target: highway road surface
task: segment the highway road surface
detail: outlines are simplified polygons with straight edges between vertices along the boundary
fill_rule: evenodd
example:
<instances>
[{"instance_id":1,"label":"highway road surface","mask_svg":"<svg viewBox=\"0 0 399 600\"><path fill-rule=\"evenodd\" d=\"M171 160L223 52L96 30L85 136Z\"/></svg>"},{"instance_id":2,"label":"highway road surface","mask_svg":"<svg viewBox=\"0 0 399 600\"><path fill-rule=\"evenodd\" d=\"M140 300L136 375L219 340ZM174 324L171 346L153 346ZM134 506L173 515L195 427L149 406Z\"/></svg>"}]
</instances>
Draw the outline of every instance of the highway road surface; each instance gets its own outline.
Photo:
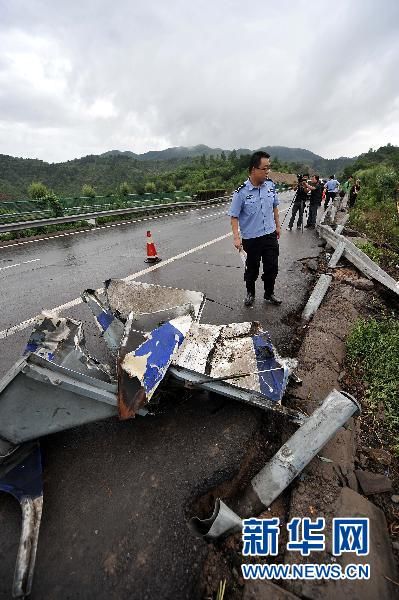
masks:
<instances>
[{"instance_id":1,"label":"highway road surface","mask_svg":"<svg viewBox=\"0 0 399 600\"><path fill-rule=\"evenodd\" d=\"M234 477L256 441L262 439L263 450L250 462L254 470L269 452L267 435L273 440L273 419L254 408L220 398L193 393L188 397L171 393L164 396L155 415L124 422L111 420L46 437L41 443L44 465L44 509L38 549L32 599L190 599L200 598L199 583L202 564L207 550L206 543L194 539L186 526L193 501L216 485ZM58 309L60 315L81 319L87 333L89 350L95 355L101 352L96 328L88 307L79 300L84 288L100 288L105 278L121 278L202 291L215 302L207 302L201 321L218 324L258 319L270 333L274 344L283 356L291 351L294 316L305 303L312 277L305 265L307 259L316 258L320 251L316 234L311 231L287 231L285 221L280 243L280 270L275 293L283 299L282 307L264 306L260 280L255 307L244 308L243 265L232 243L226 204L72 234L61 234L56 238L16 242L0 249L0 378L21 355L32 327L32 320L44 310ZM20 517L18 504L9 496L0 494L0 599L9 598L19 535ZM150 230L162 263L149 267L145 262L146 230ZM285 217L291 198L288 193L281 195L281 219Z\"/></svg>"}]
</instances>

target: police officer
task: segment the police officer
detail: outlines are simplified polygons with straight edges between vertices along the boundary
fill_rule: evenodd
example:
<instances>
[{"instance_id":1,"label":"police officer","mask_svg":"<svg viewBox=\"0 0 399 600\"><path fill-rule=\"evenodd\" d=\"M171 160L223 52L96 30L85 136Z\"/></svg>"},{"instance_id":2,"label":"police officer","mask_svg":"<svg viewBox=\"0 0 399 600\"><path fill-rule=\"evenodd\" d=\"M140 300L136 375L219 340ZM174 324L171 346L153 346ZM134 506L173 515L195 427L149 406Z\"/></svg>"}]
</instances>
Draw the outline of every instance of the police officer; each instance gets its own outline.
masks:
<instances>
[{"instance_id":1,"label":"police officer","mask_svg":"<svg viewBox=\"0 0 399 600\"><path fill-rule=\"evenodd\" d=\"M334 175L330 175L329 179L325 185L326 194L325 203L325 207L326 207L331 199L332 202L333 203L337 193L339 190L340 182L336 179L335 179Z\"/></svg>"},{"instance_id":2,"label":"police officer","mask_svg":"<svg viewBox=\"0 0 399 600\"><path fill-rule=\"evenodd\" d=\"M252 306L255 298L255 283L259 275L260 261L262 260L263 268L264 300L271 304L278 305L282 302L274 296L275 281L278 273L278 264L280 228L278 207L279 202L274 183L268 176L270 169L270 154L259 150L251 156L249 166L249 178L234 192L229 212L234 240L234 246L238 249L243 248L247 255L244 277L247 293L244 303L247 306Z\"/></svg>"}]
</instances>

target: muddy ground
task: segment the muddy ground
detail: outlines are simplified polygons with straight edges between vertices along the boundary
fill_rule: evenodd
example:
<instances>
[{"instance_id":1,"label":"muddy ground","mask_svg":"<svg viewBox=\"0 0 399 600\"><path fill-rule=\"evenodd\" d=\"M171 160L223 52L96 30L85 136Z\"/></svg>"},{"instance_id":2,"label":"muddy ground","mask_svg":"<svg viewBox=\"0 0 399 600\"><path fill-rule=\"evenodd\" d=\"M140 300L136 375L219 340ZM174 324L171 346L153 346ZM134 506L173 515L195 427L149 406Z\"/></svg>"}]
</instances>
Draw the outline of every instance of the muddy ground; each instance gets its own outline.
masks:
<instances>
[{"instance_id":1,"label":"muddy ground","mask_svg":"<svg viewBox=\"0 0 399 600\"><path fill-rule=\"evenodd\" d=\"M296 321L297 333L292 342L291 356L297 356L299 361L299 375L303 380L302 386L290 387L283 404L311 414L333 387L352 393L362 405L362 415L351 420L347 429L342 429L328 444L303 472L260 517L269 518L278 516L282 524L279 544L280 556L267 559L258 556L253 562L315 562L330 563L336 560L331 554L330 530L327 534L326 552L313 553L306 559L284 552L287 541L284 537L286 523L294 516L325 517L326 523L336 516L369 515L371 526L371 551L368 558L371 565L371 579L366 582L253 582L245 583L241 575L242 551L241 533L234 535L222 541L209 544L201 581L201 594L204 599L215 599L218 582L226 580L225 598L230 600L271 599L281 598L332 599L344 593L355 599L367 600L399 598L398 568L399 562L399 457L393 453L393 438L386 426L383 406L373 412L365 401L364 383L353 378L346 362L345 351L345 340L357 317L379 316L388 310L399 319L397 301L380 286L369 281L343 258L333 273L333 282L320 308L309 326L303 322L299 313L291 316L292 322ZM261 424L259 432L235 478L195 499L187 511L189 515L196 514L203 518L210 516L213 510L215 498L220 497L234 510L236 498L267 459L271 457L293 432L295 428L280 420ZM392 490L365 496L358 483L355 470L382 474L392 483ZM326 272L328 256L324 251L318 262L315 274ZM315 270L315 265L304 262L303 268Z\"/></svg>"}]
</instances>

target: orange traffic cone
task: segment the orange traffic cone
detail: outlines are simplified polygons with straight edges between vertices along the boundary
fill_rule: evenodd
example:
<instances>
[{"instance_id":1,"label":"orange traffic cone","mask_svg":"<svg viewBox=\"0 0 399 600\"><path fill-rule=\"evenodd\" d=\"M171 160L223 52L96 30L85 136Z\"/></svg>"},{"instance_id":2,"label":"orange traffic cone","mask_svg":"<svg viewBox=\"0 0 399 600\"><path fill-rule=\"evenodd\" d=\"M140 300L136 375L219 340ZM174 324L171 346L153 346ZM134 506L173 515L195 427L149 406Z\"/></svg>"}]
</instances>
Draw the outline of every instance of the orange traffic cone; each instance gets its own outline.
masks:
<instances>
[{"instance_id":1,"label":"orange traffic cone","mask_svg":"<svg viewBox=\"0 0 399 600\"><path fill-rule=\"evenodd\" d=\"M162 260L158 257L156 249L152 239L151 232L147 230L147 257L145 261L145 262L150 263L156 263Z\"/></svg>"}]
</instances>

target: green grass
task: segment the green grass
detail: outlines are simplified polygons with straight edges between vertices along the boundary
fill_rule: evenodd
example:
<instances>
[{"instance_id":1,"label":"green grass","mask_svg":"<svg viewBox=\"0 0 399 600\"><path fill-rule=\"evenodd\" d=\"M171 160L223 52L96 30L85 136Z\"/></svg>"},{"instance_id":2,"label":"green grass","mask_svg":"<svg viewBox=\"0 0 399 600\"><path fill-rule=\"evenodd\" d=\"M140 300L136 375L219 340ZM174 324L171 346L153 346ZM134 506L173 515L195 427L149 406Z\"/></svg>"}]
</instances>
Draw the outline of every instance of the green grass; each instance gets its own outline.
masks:
<instances>
[{"instance_id":1,"label":"green grass","mask_svg":"<svg viewBox=\"0 0 399 600\"><path fill-rule=\"evenodd\" d=\"M362 379L365 386L365 399L372 410L382 403L384 407L386 416L386 424L393 434L395 439L395 443L399 445L399 379L398 375L399 365L399 320L392 317L385 317L380 320L374 319L359 319L346 340L347 361L353 376L358 379Z\"/></svg>"},{"instance_id":2,"label":"green grass","mask_svg":"<svg viewBox=\"0 0 399 600\"><path fill-rule=\"evenodd\" d=\"M357 242L356 245L359 249L363 251L368 257L378 264L380 264L383 254L382 250L373 245L372 243L367 241L368 242Z\"/></svg>"},{"instance_id":3,"label":"green grass","mask_svg":"<svg viewBox=\"0 0 399 600\"><path fill-rule=\"evenodd\" d=\"M390 270L392 269L397 270L399 263L399 254L393 251L386 248L378 247L368 240L364 242L357 242L356 246L361 250L371 259L381 267L381 268Z\"/></svg>"}]
</instances>

